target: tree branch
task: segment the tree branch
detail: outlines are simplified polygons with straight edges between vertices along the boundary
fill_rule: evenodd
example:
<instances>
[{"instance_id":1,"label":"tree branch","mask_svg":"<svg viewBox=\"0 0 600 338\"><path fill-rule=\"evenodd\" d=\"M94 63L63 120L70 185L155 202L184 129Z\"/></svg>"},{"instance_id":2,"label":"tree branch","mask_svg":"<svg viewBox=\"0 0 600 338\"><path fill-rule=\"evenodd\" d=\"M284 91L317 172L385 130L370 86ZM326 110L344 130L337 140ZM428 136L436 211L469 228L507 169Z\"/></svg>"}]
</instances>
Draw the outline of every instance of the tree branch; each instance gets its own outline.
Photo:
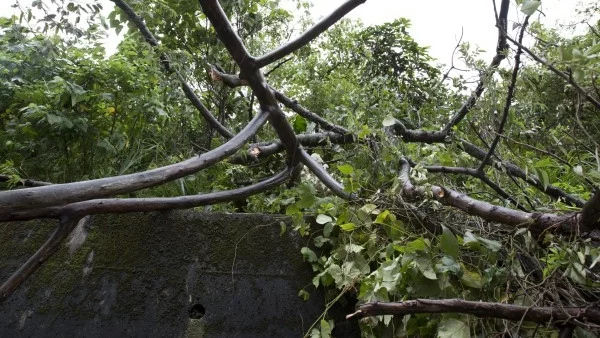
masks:
<instances>
[{"instance_id":1,"label":"tree branch","mask_svg":"<svg viewBox=\"0 0 600 338\"><path fill-rule=\"evenodd\" d=\"M310 156L307 152L300 148L300 156L301 160L317 178L335 194L340 197L344 199L348 200L356 198L356 194L351 194L345 191L342 185L330 176L328 172Z\"/></svg>"},{"instance_id":2,"label":"tree branch","mask_svg":"<svg viewBox=\"0 0 600 338\"><path fill-rule=\"evenodd\" d=\"M474 199L456 191L439 186L433 185L427 188L413 185L410 180L410 164L406 159L402 158L400 162L399 180L403 185L402 194L410 199L428 199L432 198L443 204L456 208L470 215L479 217L485 220L511 226L522 227L528 227L534 234L540 234L546 231L552 231L561 234L581 234L580 223L576 214L572 213L563 215L552 214L548 213L531 213L494 205L486 202Z\"/></svg>"},{"instance_id":3,"label":"tree branch","mask_svg":"<svg viewBox=\"0 0 600 338\"><path fill-rule=\"evenodd\" d=\"M497 162L490 158L487 162L481 162L491 166L496 169L504 168L507 174L520 179L542 192L555 199L563 199L568 204L579 207L583 207L585 201L579 197L569 194L563 190L550 184L546 186L536 177L528 174L518 166L508 161ZM464 151L471 156L481 161L485 160L486 153L484 150L467 141L464 140L460 143Z\"/></svg>"},{"instance_id":4,"label":"tree branch","mask_svg":"<svg viewBox=\"0 0 600 338\"><path fill-rule=\"evenodd\" d=\"M587 101L591 103L596 109L600 110L600 101L599 101L587 93L587 91L581 87L578 83L573 80L572 76L561 71L546 61L545 61L538 56L529 49L521 44L510 37L507 37L507 39L527 53L529 56L539 63L543 65L549 69L554 73L563 79L568 83L574 87L579 93L585 97Z\"/></svg>"},{"instance_id":5,"label":"tree branch","mask_svg":"<svg viewBox=\"0 0 600 338\"><path fill-rule=\"evenodd\" d=\"M309 43L341 19L348 13L367 0L348 0L332 13L313 26L296 39L285 44L261 57L256 60L256 67L261 68L274 62L292 53Z\"/></svg>"},{"instance_id":6,"label":"tree branch","mask_svg":"<svg viewBox=\"0 0 600 338\"><path fill-rule=\"evenodd\" d=\"M316 114L310 111L298 103L294 100L292 100L272 87L270 88L276 99L289 109L308 120L313 122L322 127L323 129L341 134L349 134L350 132L345 128L334 124L328 121ZM240 79L237 75L227 74L220 71L214 67L211 67L211 76L213 80L221 82L227 86L232 88L240 86L245 86L249 85L248 81Z\"/></svg>"},{"instance_id":7,"label":"tree branch","mask_svg":"<svg viewBox=\"0 0 600 338\"><path fill-rule=\"evenodd\" d=\"M446 134L450 132L452 128L462 121L462 120L473 107L485 89L485 84L488 79L495 71L500 64L506 57L506 50L508 46L506 41L507 37L505 32L507 31L507 17L509 9L510 0L502 0L500 13L497 21L498 31L498 39L496 53L489 66L487 71L483 73L475 90L463 105L454 115L442 130Z\"/></svg>"},{"instance_id":8,"label":"tree branch","mask_svg":"<svg viewBox=\"0 0 600 338\"><path fill-rule=\"evenodd\" d=\"M37 187L50 185L52 184L51 182L47 182L28 179L19 179L19 184L24 187ZM11 180L11 176L9 175L0 175L0 182L7 182Z\"/></svg>"},{"instance_id":9,"label":"tree branch","mask_svg":"<svg viewBox=\"0 0 600 338\"><path fill-rule=\"evenodd\" d=\"M218 121L210 111L206 108L190 86L179 72L171 67L171 63L167 55L163 53L160 57L162 63L166 71L170 72L171 71L175 72L185 94L188 99L201 114L206 121L224 137L228 139L232 138L234 135ZM159 45L158 41L153 35L145 24L142 18L136 14L134 10L123 0L111 0L122 10L126 13L130 21L134 23L146 41L153 47L158 47Z\"/></svg>"},{"instance_id":10,"label":"tree branch","mask_svg":"<svg viewBox=\"0 0 600 338\"><path fill-rule=\"evenodd\" d=\"M348 315L346 319L357 319L381 315L402 315L422 313L458 313L474 315L480 317L496 318L517 321L527 321L544 324L549 323L576 321L600 324L600 309L593 307L534 307L476 301L470 301L459 299L450 299L438 300L418 299L401 302L391 303L369 303L361 305L355 313Z\"/></svg>"},{"instance_id":11,"label":"tree branch","mask_svg":"<svg viewBox=\"0 0 600 338\"><path fill-rule=\"evenodd\" d=\"M258 183L248 186L236 189L197 195L166 198L141 198L119 199L102 199L92 200L75 203L59 208L53 209L53 217L60 218L60 224L43 246L14 273L0 288L0 304L9 297L19 285L33 273L57 250L64 239L70 234L77 224L78 220L87 215L111 213L109 214L182 209L186 209L205 205L209 205L241 199L257 194L276 187L284 183L295 170L287 168L280 173Z\"/></svg>"},{"instance_id":12,"label":"tree branch","mask_svg":"<svg viewBox=\"0 0 600 338\"><path fill-rule=\"evenodd\" d=\"M18 211L35 209L54 206L58 206L89 199L108 197L131 192L165 183L172 180L186 176L213 165L233 154L251 138L267 120L269 113L262 110L242 131L226 143L212 150L182 162L147 171L131 174L85 181L8 191L0 192L0 219L5 218Z\"/></svg>"},{"instance_id":13,"label":"tree branch","mask_svg":"<svg viewBox=\"0 0 600 338\"><path fill-rule=\"evenodd\" d=\"M424 168L430 172L436 173L440 173L459 174L471 176L476 178L480 180L491 188L499 195L503 198L509 200L513 204L519 209L527 212L528 210L499 186L495 183L485 176L484 172L476 169L460 167L433 166L424 166Z\"/></svg>"},{"instance_id":14,"label":"tree branch","mask_svg":"<svg viewBox=\"0 0 600 338\"><path fill-rule=\"evenodd\" d=\"M520 66L520 58L522 53L522 49L518 47L515 57L515 64L511 75L511 79L508 87L508 91L506 97L502 118L494 139L491 144L488 152L483 160L477 170L482 171L488 161L494 153L497 146L503 133L505 125L507 121L514 94L517 79ZM522 42L525 31L529 21L530 16L526 16L522 27L520 33L519 38L519 42Z\"/></svg>"},{"instance_id":15,"label":"tree branch","mask_svg":"<svg viewBox=\"0 0 600 338\"><path fill-rule=\"evenodd\" d=\"M80 219L70 219L68 220L61 221L59 225L44 244L14 273L0 286L0 305L33 273L50 257L57 251L63 241L72 231L77 225Z\"/></svg>"}]
</instances>

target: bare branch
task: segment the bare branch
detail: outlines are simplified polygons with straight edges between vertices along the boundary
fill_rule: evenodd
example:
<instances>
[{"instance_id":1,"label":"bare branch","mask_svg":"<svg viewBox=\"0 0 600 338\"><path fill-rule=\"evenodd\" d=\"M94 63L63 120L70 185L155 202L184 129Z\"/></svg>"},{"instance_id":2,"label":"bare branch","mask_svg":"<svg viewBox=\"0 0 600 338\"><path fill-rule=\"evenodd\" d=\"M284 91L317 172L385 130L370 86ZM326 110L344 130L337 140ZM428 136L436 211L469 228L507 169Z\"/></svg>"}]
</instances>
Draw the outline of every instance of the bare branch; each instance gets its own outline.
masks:
<instances>
[{"instance_id":1,"label":"bare branch","mask_svg":"<svg viewBox=\"0 0 600 338\"><path fill-rule=\"evenodd\" d=\"M269 121L275 130L286 149L289 159L290 164L294 166L298 161L297 155L298 143L293 130L279 106L265 78L260 69L255 67L255 60L248 52L241 39L235 32L219 3L215 0L199 0L203 11L215 29L217 34L241 70L240 74L240 78L248 81L249 84L261 105L261 109L270 111Z\"/></svg>"},{"instance_id":2,"label":"bare branch","mask_svg":"<svg viewBox=\"0 0 600 338\"><path fill-rule=\"evenodd\" d=\"M506 57L506 50L508 47L506 41L507 37L505 33L507 29L507 17L509 9L510 0L502 0L500 13L497 21L498 31L498 39L496 53L486 72L483 73L475 90L469 98L450 120L443 129L443 132L447 134L451 131L453 127L462 121L462 120L472 108L482 94L485 88L485 84L500 64Z\"/></svg>"},{"instance_id":3,"label":"bare branch","mask_svg":"<svg viewBox=\"0 0 600 338\"><path fill-rule=\"evenodd\" d=\"M300 156L302 163L308 167L313 174L330 189L333 193L342 198L347 200L356 198L355 194L351 194L345 191L342 185L330 176L328 172L319 164L304 150L300 149Z\"/></svg>"},{"instance_id":4,"label":"bare branch","mask_svg":"<svg viewBox=\"0 0 600 338\"><path fill-rule=\"evenodd\" d=\"M576 214L569 214L561 215L546 213L531 213L494 205L486 202L474 199L456 191L439 186L433 185L427 188L415 186L410 182L410 163L404 158L400 160L401 168L399 174L399 178L403 185L402 193L407 197L413 199L426 199L431 197L441 203L458 209L470 215L477 216L485 220L511 226L523 227L527 227L536 234L540 234L546 231L552 231L557 233L572 234L581 234L580 227L580 223Z\"/></svg>"},{"instance_id":5,"label":"bare branch","mask_svg":"<svg viewBox=\"0 0 600 338\"><path fill-rule=\"evenodd\" d=\"M586 98L586 100L592 104L596 109L600 110L600 101L599 101L587 93L587 91L583 88L573 79L571 75L561 71L546 61L542 59L534 53L529 49L521 44L510 37L507 37L507 39L527 53L529 56L539 63L543 65L549 69L554 73L563 79L572 86L582 95Z\"/></svg>"},{"instance_id":6,"label":"bare branch","mask_svg":"<svg viewBox=\"0 0 600 338\"><path fill-rule=\"evenodd\" d=\"M488 161L494 153L497 146L500 140L500 135L502 135L504 130L505 125L507 121L514 94L517 79L520 66L520 58L522 53L522 49L518 47L515 57L515 64L511 75L511 79L509 84L505 102L505 104L500 124L498 128L497 134L491 144L488 152L482 162L478 168L478 171L482 171L484 167ZM520 32L519 38L519 42L522 42L525 31L529 21L530 16L526 16Z\"/></svg>"},{"instance_id":7,"label":"bare branch","mask_svg":"<svg viewBox=\"0 0 600 338\"><path fill-rule=\"evenodd\" d=\"M332 13L313 26L296 39L285 44L275 50L270 52L256 60L256 67L261 68L274 62L292 53L309 43L341 19L348 13L358 6L367 1L365 0L348 0Z\"/></svg>"},{"instance_id":8,"label":"bare branch","mask_svg":"<svg viewBox=\"0 0 600 338\"><path fill-rule=\"evenodd\" d=\"M346 134L350 134L349 130L343 127L334 124L326 120L320 116L310 111L301 105L294 101L290 99L280 92L274 89L272 89L276 99L289 109L295 112L299 115L305 118L310 121L314 122L321 127L326 130L334 132L345 135Z\"/></svg>"},{"instance_id":9,"label":"bare branch","mask_svg":"<svg viewBox=\"0 0 600 338\"><path fill-rule=\"evenodd\" d=\"M14 273L0 286L0 304L4 302L16 289L50 257L57 251L63 241L72 231L77 225L80 219L71 219L69 220L61 221L59 225L44 244Z\"/></svg>"},{"instance_id":10,"label":"bare branch","mask_svg":"<svg viewBox=\"0 0 600 338\"><path fill-rule=\"evenodd\" d=\"M245 154L235 156L230 159L229 163L240 164L247 164L249 160L253 161L271 156L284 150L282 143L275 139L274 141L251 144ZM329 142L335 144L344 144L356 142L354 135L342 135L332 132L320 132L322 133L304 134L298 134L296 136L300 144L306 147L324 146Z\"/></svg>"},{"instance_id":11,"label":"bare branch","mask_svg":"<svg viewBox=\"0 0 600 338\"><path fill-rule=\"evenodd\" d=\"M508 161L497 162L489 158L488 162L483 162L489 165L493 164L493 168L497 169L504 168L509 175L519 178L542 192L555 199L563 199L566 203L574 206L583 207L586 201L576 196L572 195L557 187L550 184L545 186L537 177L528 174L522 169L516 165ZM473 157L482 161L485 159L486 153L484 150L467 141L463 140L460 144L465 152Z\"/></svg>"},{"instance_id":12,"label":"bare branch","mask_svg":"<svg viewBox=\"0 0 600 338\"><path fill-rule=\"evenodd\" d=\"M215 164L233 154L245 144L259 129L267 120L269 113L262 110L240 133L224 144L210 151L176 164L142 172L131 174L85 181L0 192L0 218L4 218L13 213L24 210L29 210L54 206L58 206L90 199L106 197L127 193L155 186L191 174Z\"/></svg>"},{"instance_id":13,"label":"bare branch","mask_svg":"<svg viewBox=\"0 0 600 338\"><path fill-rule=\"evenodd\" d=\"M349 134L350 132L345 128L334 124L328 121L316 114L310 111L298 103L294 100L292 100L272 87L270 87L276 99L289 109L310 121L314 122L326 130L335 132L341 134ZM222 82L224 84L230 87L246 86L250 84L245 80L240 79L238 76L224 73L213 67L211 69L211 73L213 80Z\"/></svg>"},{"instance_id":14,"label":"bare branch","mask_svg":"<svg viewBox=\"0 0 600 338\"><path fill-rule=\"evenodd\" d=\"M234 135L222 125L204 105L180 73L172 68L169 58L166 54L161 54L160 58L165 70L175 72L186 96L194 106L202 115L207 122L224 137L228 139L232 138ZM126 13L128 17L138 28L138 29L147 42L153 47L158 47L159 44L157 39L153 35L145 24L142 18L136 14L134 10L127 3L122 0L111 0L122 10Z\"/></svg>"},{"instance_id":15,"label":"bare branch","mask_svg":"<svg viewBox=\"0 0 600 338\"><path fill-rule=\"evenodd\" d=\"M498 185L490 180L483 172L476 169L460 167L433 166L424 166L424 168L430 172L439 173L460 174L474 177L480 180L491 188L499 195L503 198L510 201L513 204L519 209L523 211L528 211L525 207Z\"/></svg>"},{"instance_id":16,"label":"bare branch","mask_svg":"<svg viewBox=\"0 0 600 338\"><path fill-rule=\"evenodd\" d=\"M421 313L458 313L474 315L480 317L496 318L517 321L523 320L538 323L571 322L575 320L589 323L600 324L600 309L593 307L536 307L476 301L469 301L461 299L448 299L438 300L418 299L401 302L391 303L376 302L360 305L356 312L347 316L346 319L358 319L366 317L382 315L403 315Z\"/></svg>"}]
</instances>

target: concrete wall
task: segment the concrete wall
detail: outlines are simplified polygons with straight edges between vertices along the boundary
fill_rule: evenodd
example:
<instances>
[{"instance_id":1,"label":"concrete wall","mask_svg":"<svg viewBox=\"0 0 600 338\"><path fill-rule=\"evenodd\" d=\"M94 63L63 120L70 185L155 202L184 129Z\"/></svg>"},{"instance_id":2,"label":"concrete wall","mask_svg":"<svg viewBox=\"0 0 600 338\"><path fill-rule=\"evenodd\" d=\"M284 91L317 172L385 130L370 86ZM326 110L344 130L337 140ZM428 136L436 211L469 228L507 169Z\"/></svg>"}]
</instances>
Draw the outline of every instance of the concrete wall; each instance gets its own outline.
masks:
<instances>
[{"instance_id":1,"label":"concrete wall","mask_svg":"<svg viewBox=\"0 0 600 338\"><path fill-rule=\"evenodd\" d=\"M263 215L199 213L191 211L175 211L160 213L142 213L122 215L95 216L77 228L68 242L8 299L0 308L0 337L17 336L162 337L301 337L323 310L323 296L310 286L311 298L306 303L298 297L299 290L311 284L312 275L310 266L302 261L300 250L306 240L289 231L280 236L280 218ZM55 222L0 223L0 278L2 282L43 243L55 226Z\"/></svg>"}]
</instances>

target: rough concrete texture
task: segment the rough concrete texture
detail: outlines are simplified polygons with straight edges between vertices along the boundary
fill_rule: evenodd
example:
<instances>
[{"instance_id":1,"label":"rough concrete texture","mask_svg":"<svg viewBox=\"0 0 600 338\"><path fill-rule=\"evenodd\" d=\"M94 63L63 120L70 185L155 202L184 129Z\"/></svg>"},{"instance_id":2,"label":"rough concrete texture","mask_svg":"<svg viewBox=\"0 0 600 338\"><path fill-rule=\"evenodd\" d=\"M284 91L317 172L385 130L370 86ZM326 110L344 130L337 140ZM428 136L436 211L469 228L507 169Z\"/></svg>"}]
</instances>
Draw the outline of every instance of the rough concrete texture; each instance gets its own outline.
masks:
<instances>
[{"instance_id":1,"label":"rough concrete texture","mask_svg":"<svg viewBox=\"0 0 600 338\"><path fill-rule=\"evenodd\" d=\"M312 275L310 266L302 261L300 250L304 240L289 231L280 236L280 222L285 219L264 215L199 213L191 211L175 211L160 213L142 213L122 215L95 216L77 228L61 249L32 276L0 307L0 336L73 337L301 337L323 310L323 296L312 288L311 298L306 303L298 297L299 290L311 284ZM0 278L3 282L42 243L55 227L55 222L0 223Z\"/></svg>"}]
</instances>

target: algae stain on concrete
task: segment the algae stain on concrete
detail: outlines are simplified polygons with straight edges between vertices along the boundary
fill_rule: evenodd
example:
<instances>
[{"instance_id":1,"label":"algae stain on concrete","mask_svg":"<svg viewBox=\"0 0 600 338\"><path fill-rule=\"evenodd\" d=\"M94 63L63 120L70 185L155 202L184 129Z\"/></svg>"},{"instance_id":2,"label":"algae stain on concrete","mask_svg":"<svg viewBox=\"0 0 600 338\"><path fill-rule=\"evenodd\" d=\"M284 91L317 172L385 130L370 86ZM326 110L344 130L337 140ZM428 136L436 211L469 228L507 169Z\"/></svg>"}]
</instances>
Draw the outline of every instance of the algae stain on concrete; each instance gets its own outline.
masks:
<instances>
[{"instance_id":1,"label":"algae stain on concrete","mask_svg":"<svg viewBox=\"0 0 600 338\"><path fill-rule=\"evenodd\" d=\"M24 335L79 333L94 336L108 335L212 337L259 336L302 336L302 324L308 323L322 312L322 297L316 294L307 304L297 297L298 291L312 280L310 267L303 263L299 251L303 243L292 233L279 236L279 218L265 215L205 214L190 211L179 211L105 216L93 216L71 238L68 243L37 271L6 304L6 316L0 317L0 327L6 327ZM5 279L43 242L57 224L50 222L0 223L0 240L8 249L0 250L0 277ZM190 308L201 304L205 312L201 318L191 318Z\"/></svg>"}]
</instances>

